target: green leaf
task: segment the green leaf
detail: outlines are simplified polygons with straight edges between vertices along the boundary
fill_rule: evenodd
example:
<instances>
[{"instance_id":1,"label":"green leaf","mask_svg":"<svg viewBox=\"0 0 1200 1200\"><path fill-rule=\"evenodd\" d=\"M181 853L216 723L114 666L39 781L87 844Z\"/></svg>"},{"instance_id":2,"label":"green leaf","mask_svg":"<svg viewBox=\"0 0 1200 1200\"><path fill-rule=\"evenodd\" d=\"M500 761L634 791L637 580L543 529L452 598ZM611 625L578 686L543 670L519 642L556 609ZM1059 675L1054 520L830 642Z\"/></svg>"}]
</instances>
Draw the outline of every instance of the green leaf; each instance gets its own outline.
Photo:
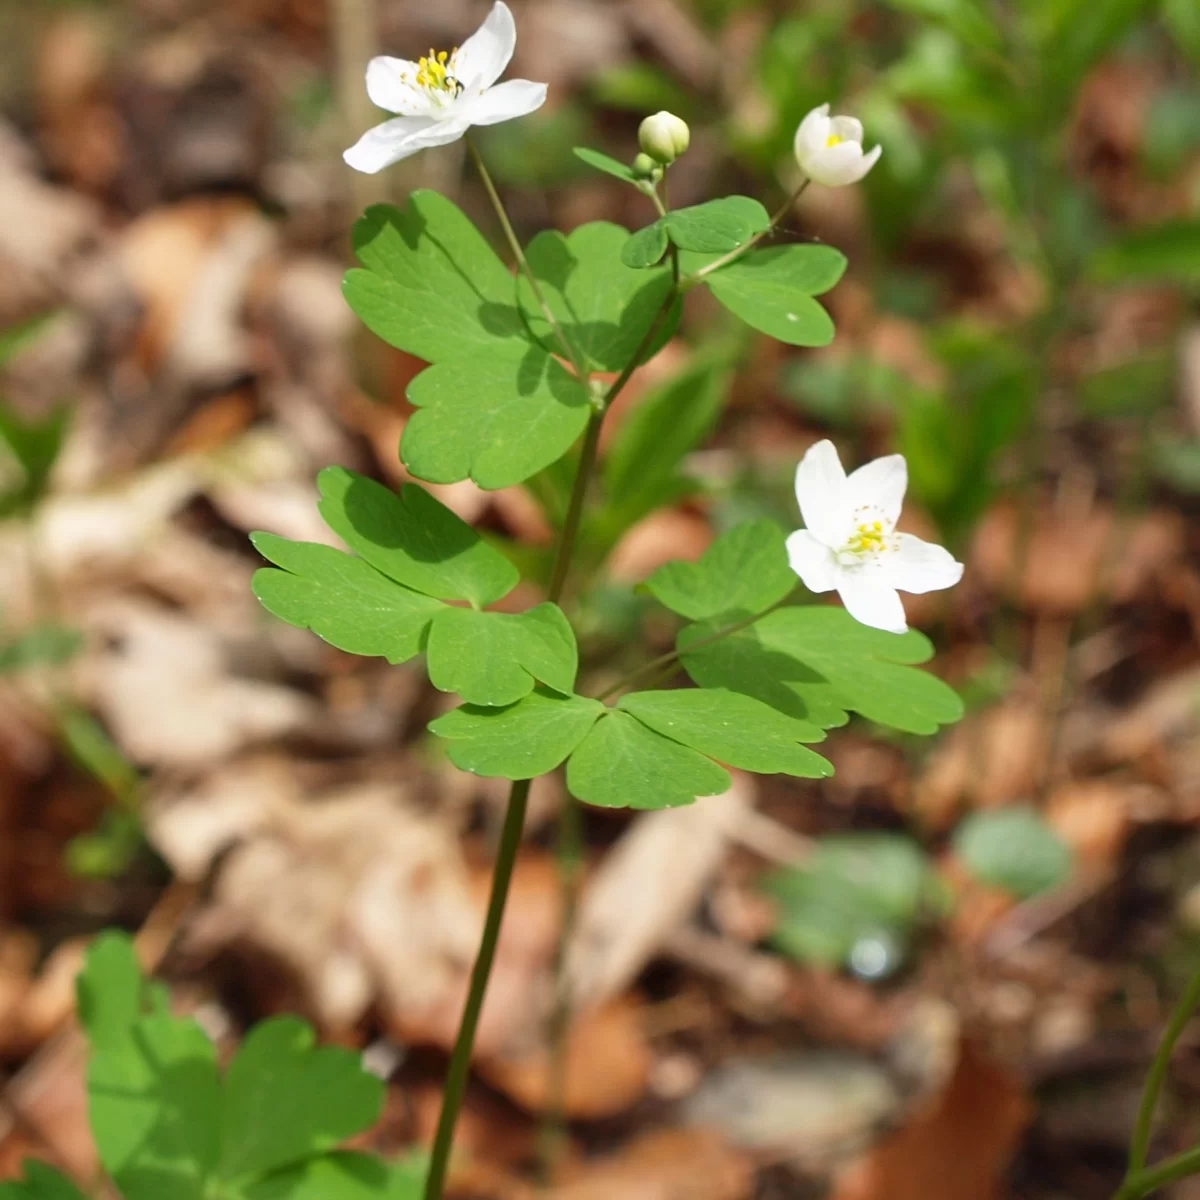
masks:
<instances>
[{"instance_id":1,"label":"green leaf","mask_svg":"<svg viewBox=\"0 0 1200 1200\"><path fill-rule=\"evenodd\" d=\"M1003 888L1023 899L1061 885L1071 875L1072 851L1035 809L1024 807L1007 807L971 814L955 830L952 847L974 877L982 883Z\"/></svg>"},{"instance_id":2,"label":"green leaf","mask_svg":"<svg viewBox=\"0 0 1200 1200\"><path fill-rule=\"evenodd\" d=\"M691 651L687 648L720 630L720 621L685 626L678 640L684 665L693 679L704 687L727 688L750 695L786 714L826 727L844 724L851 709L869 719L906 732L928 734L963 715L962 701L951 688L933 675L910 665L928 660L933 650L926 638L914 630L900 636L862 625L840 608L822 605L785 608L771 613L748 628Z\"/></svg>"},{"instance_id":3,"label":"green leaf","mask_svg":"<svg viewBox=\"0 0 1200 1200\"><path fill-rule=\"evenodd\" d=\"M137 1020L125 1040L97 1048L89 1066L88 1083L90 1120L100 1157L125 1200L205 1200L207 1180L220 1154L220 1087L213 1045L195 1022L159 1014Z\"/></svg>"},{"instance_id":4,"label":"green leaf","mask_svg":"<svg viewBox=\"0 0 1200 1200\"><path fill-rule=\"evenodd\" d=\"M567 783L569 791L584 803L606 807L631 807L637 809L658 809L689 804L698 796L721 794L731 785L728 773L709 759L649 729L627 713L615 709L598 721L568 760Z\"/></svg>"},{"instance_id":5,"label":"green leaf","mask_svg":"<svg viewBox=\"0 0 1200 1200\"><path fill-rule=\"evenodd\" d=\"M11 325L0 331L0 366L6 365L12 358L37 341L63 310L57 309L44 311L24 320Z\"/></svg>"},{"instance_id":6,"label":"green leaf","mask_svg":"<svg viewBox=\"0 0 1200 1200\"><path fill-rule=\"evenodd\" d=\"M565 694L572 693L578 664L578 653L573 630L557 604L546 602L520 614L485 612L462 608L444 608L434 620L428 639L427 655L430 680L440 690L459 693L469 704L492 706L510 705L532 691L537 681Z\"/></svg>"},{"instance_id":7,"label":"green leaf","mask_svg":"<svg viewBox=\"0 0 1200 1200\"><path fill-rule=\"evenodd\" d=\"M687 208L671 211L662 220L666 232L672 242L682 250L700 253L726 253L738 248L756 234L766 231L770 226L770 216L759 201L743 196L730 196Z\"/></svg>"},{"instance_id":8,"label":"green leaf","mask_svg":"<svg viewBox=\"0 0 1200 1200\"><path fill-rule=\"evenodd\" d=\"M44 623L30 628L11 641L0 646L0 674L12 673L32 666L61 664L73 658L84 646L84 635L76 628L50 623Z\"/></svg>"},{"instance_id":9,"label":"green leaf","mask_svg":"<svg viewBox=\"0 0 1200 1200\"><path fill-rule=\"evenodd\" d=\"M310 1160L304 1164L274 1173L259 1181L237 1190L236 1200L420 1200L422 1177L403 1166L392 1167L374 1155L350 1152L334 1152Z\"/></svg>"},{"instance_id":10,"label":"green leaf","mask_svg":"<svg viewBox=\"0 0 1200 1200\"><path fill-rule=\"evenodd\" d=\"M606 154L586 147L574 147L573 152L579 159L596 169L629 183L636 185L639 181L638 177L629 166Z\"/></svg>"},{"instance_id":11,"label":"green leaf","mask_svg":"<svg viewBox=\"0 0 1200 1200\"><path fill-rule=\"evenodd\" d=\"M618 427L604 459L604 481L608 504L618 515L619 533L658 505L665 489L672 492L679 482L678 467L686 455L706 439L716 425L731 372L731 357L723 348L714 353L698 353L683 370L645 393Z\"/></svg>"},{"instance_id":12,"label":"green leaf","mask_svg":"<svg viewBox=\"0 0 1200 1200\"><path fill-rule=\"evenodd\" d=\"M555 769L572 753L605 710L603 703L579 696L564 696L539 687L514 704L500 708L465 705L441 716L427 726L431 732L448 740L450 760L461 769L483 776L515 780L534 778Z\"/></svg>"},{"instance_id":13,"label":"green leaf","mask_svg":"<svg viewBox=\"0 0 1200 1200\"><path fill-rule=\"evenodd\" d=\"M1092 262L1092 275L1097 281L1109 283L1148 280L1160 280L1190 285L1200 284L1200 218L1182 218L1129 232L1097 254Z\"/></svg>"},{"instance_id":14,"label":"green leaf","mask_svg":"<svg viewBox=\"0 0 1200 1200\"><path fill-rule=\"evenodd\" d=\"M619 255L630 234L623 227L606 222L592 222L576 228L566 237L554 230L537 234L526 250L527 261L545 300L569 342L591 371L622 371L641 343L674 283L667 267L647 273L624 265ZM549 351L561 353L558 340L546 321L528 280L522 275L518 285L520 303L531 331ZM655 340L642 357L647 359L670 337L680 311L677 303L670 319L662 321Z\"/></svg>"},{"instance_id":15,"label":"green leaf","mask_svg":"<svg viewBox=\"0 0 1200 1200\"><path fill-rule=\"evenodd\" d=\"M591 411L587 387L541 347L514 343L446 361L424 370L408 387L408 399L420 410L407 421L400 446L403 463L419 478L440 484L470 478L483 488L496 489L522 482L559 459L582 433Z\"/></svg>"},{"instance_id":16,"label":"green leaf","mask_svg":"<svg viewBox=\"0 0 1200 1200\"><path fill-rule=\"evenodd\" d=\"M0 1200L85 1200L84 1196L70 1180L46 1163L30 1159L23 1163L24 1179L0 1182Z\"/></svg>"},{"instance_id":17,"label":"green leaf","mask_svg":"<svg viewBox=\"0 0 1200 1200\"><path fill-rule=\"evenodd\" d=\"M373 480L341 467L326 467L317 478L322 498L318 507L327 524L368 563L392 579L416 591L443 599L463 599L478 607L491 603L506 595L519 581L519 571L498 551L486 543L475 530L418 485L405 485L399 495Z\"/></svg>"},{"instance_id":18,"label":"green leaf","mask_svg":"<svg viewBox=\"0 0 1200 1200\"><path fill-rule=\"evenodd\" d=\"M336 647L353 654L384 657L393 664L403 662L422 652L431 617L444 607L442 602L398 584L359 558L320 544L293 542L269 533L255 532L250 539L262 555L283 570L264 568L255 572L250 587L266 609L284 622L309 630Z\"/></svg>"},{"instance_id":19,"label":"green leaf","mask_svg":"<svg viewBox=\"0 0 1200 1200\"><path fill-rule=\"evenodd\" d=\"M832 247L816 244L791 244L752 251L724 267L704 277L715 297L728 309L752 327L788 344L803 346L824 346L833 340L834 325L827 313L811 296L825 292L836 283L845 269L846 258Z\"/></svg>"},{"instance_id":20,"label":"green leaf","mask_svg":"<svg viewBox=\"0 0 1200 1200\"><path fill-rule=\"evenodd\" d=\"M123 1045L128 1039L135 1023L145 1014L152 1011L165 1011L165 991L145 980L138 964L132 939L124 932L109 930L100 934L88 947L82 969L76 980L77 1014L94 1051Z\"/></svg>"},{"instance_id":21,"label":"green leaf","mask_svg":"<svg viewBox=\"0 0 1200 1200\"><path fill-rule=\"evenodd\" d=\"M53 411L43 418L24 419L6 404L0 402L0 438L11 453L21 476L19 483L0 498L0 517L26 511L42 498L48 485L50 474L66 436L70 414L66 407Z\"/></svg>"},{"instance_id":22,"label":"green leaf","mask_svg":"<svg viewBox=\"0 0 1200 1200\"><path fill-rule=\"evenodd\" d=\"M823 740L825 734L818 726L787 716L751 697L724 689L681 689L635 693L623 696L617 705L654 731L710 757L733 766L761 773L782 773L811 778L829 777L834 771L828 760L797 743Z\"/></svg>"},{"instance_id":23,"label":"green leaf","mask_svg":"<svg viewBox=\"0 0 1200 1200\"><path fill-rule=\"evenodd\" d=\"M412 193L404 211L382 205L370 207L354 226L353 243L362 268L347 273L343 290L352 309L374 333L396 347L432 363L528 337L513 299L513 277L461 210L436 192L423 190Z\"/></svg>"},{"instance_id":24,"label":"green leaf","mask_svg":"<svg viewBox=\"0 0 1200 1200\"><path fill-rule=\"evenodd\" d=\"M315 1047L313 1028L295 1017L278 1017L260 1023L249 1032L228 1070L225 1081L220 1176L230 1181L255 1179L329 1149L372 1124L379 1115L385 1091L382 1081L365 1071L357 1054L337 1046Z\"/></svg>"},{"instance_id":25,"label":"green leaf","mask_svg":"<svg viewBox=\"0 0 1200 1200\"><path fill-rule=\"evenodd\" d=\"M640 270L654 265L660 262L667 250L669 241L664 220L661 219L633 233L622 246L620 256L622 262L628 267Z\"/></svg>"},{"instance_id":26,"label":"green leaf","mask_svg":"<svg viewBox=\"0 0 1200 1200\"><path fill-rule=\"evenodd\" d=\"M856 946L867 939L887 946L893 937L903 943L920 915L922 907L938 900L938 882L921 848L909 838L887 833L854 833L823 837L802 864L773 873L765 881L765 887L778 903L778 922L771 938L785 952L800 961L835 967L853 956Z\"/></svg>"},{"instance_id":27,"label":"green leaf","mask_svg":"<svg viewBox=\"0 0 1200 1200\"><path fill-rule=\"evenodd\" d=\"M720 617L727 623L767 609L787 596L796 587L797 579L788 562L784 533L773 520L761 519L741 523L717 538L696 562L674 561L661 566L646 580L645 587L666 607L695 622Z\"/></svg>"}]
</instances>

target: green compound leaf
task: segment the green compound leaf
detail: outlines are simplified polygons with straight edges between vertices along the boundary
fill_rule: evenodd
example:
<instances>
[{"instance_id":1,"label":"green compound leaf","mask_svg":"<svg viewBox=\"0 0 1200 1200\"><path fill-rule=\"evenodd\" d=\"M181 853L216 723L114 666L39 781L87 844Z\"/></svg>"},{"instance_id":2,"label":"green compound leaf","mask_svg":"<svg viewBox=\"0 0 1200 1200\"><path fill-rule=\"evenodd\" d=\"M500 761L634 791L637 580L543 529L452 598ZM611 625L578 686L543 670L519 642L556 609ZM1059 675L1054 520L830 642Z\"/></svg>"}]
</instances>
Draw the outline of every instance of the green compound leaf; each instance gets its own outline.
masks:
<instances>
[{"instance_id":1,"label":"green compound leaf","mask_svg":"<svg viewBox=\"0 0 1200 1200\"><path fill-rule=\"evenodd\" d=\"M0 1182L0 1200L85 1200L84 1196L69 1179L47 1164L36 1160L26 1160L23 1165L24 1179Z\"/></svg>"},{"instance_id":2,"label":"green compound leaf","mask_svg":"<svg viewBox=\"0 0 1200 1200\"><path fill-rule=\"evenodd\" d=\"M574 147L573 152L579 159L596 169L629 183L636 185L639 181L638 177L629 166L606 154L586 147Z\"/></svg>"},{"instance_id":3,"label":"green compound leaf","mask_svg":"<svg viewBox=\"0 0 1200 1200\"><path fill-rule=\"evenodd\" d=\"M800 865L775 872L765 882L765 888L778 904L778 922L771 938L780 948L799 961L833 967L843 964L863 939L871 939L884 948L893 942L903 946L923 907L940 903L938 882L922 849L908 837L887 833L854 833L820 838L809 857Z\"/></svg>"},{"instance_id":4,"label":"green compound leaf","mask_svg":"<svg viewBox=\"0 0 1200 1200\"><path fill-rule=\"evenodd\" d=\"M834 768L825 758L797 743L823 740L825 735L817 725L786 716L754 698L724 689L683 689L625 694L617 706L656 732L722 762L758 773L783 773L812 779L832 776Z\"/></svg>"},{"instance_id":5,"label":"green compound leaf","mask_svg":"<svg viewBox=\"0 0 1200 1200\"><path fill-rule=\"evenodd\" d=\"M349 1152L334 1152L311 1160L299 1166L276 1172L235 1192L235 1200L420 1200L423 1176L404 1166L392 1167L373 1155Z\"/></svg>"},{"instance_id":6,"label":"green compound leaf","mask_svg":"<svg viewBox=\"0 0 1200 1200\"><path fill-rule=\"evenodd\" d=\"M439 601L396 583L362 560L324 545L294 542L265 532L251 533L251 541L263 556L283 570L262 568L253 575L251 588L266 610L287 623L307 629L341 650L364 656L381 656L396 665L422 652L430 619L445 606Z\"/></svg>"},{"instance_id":7,"label":"green compound leaf","mask_svg":"<svg viewBox=\"0 0 1200 1200\"><path fill-rule=\"evenodd\" d=\"M518 569L459 517L417 485L406 485L399 495L375 481L339 466L322 469L317 480L322 498L318 507L327 524L364 560L390 578L430 597L465 600L480 607L504 597L519 581Z\"/></svg>"},{"instance_id":8,"label":"green compound leaf","mask_svg":"<svg viewBox=\"0 0 1200 1200\"><path fill-rule=\"evenodd\" d=\"M251 1180L296 1163L328 1149L375 1122L383 1105L384 1083L364 1070L357 1055L341 1047L315 1047L312 1027L292 1016L265 1020L251 1030L231 1064L225 1078L222 1146L219 1173L224 1180Z\"/></svg>"},{"instance_id":9,"label":"green compound leaf","mask_svg":"<svg viewBox=\"0 0 1200 1200\"><path fill-rule=\"evenodd\" d=\"M98 1047L91 1060L88 1077L90 1123L102 1162L125 1200L203 1200L208 1194L206 1183L220 1155L220 1083L212 1044L196 1022L161 1014L137 1020L123 1041Z\"/></svg>"},{"instance_id":10,"label":"green compound leaf","mask_svg":"<svg viewBox=\"0 0 1200 1200\"><path fill-rule=\"evenodd\" d=\"M824 346L833 340L834 326L826 311L812 297L830 289L842 275L846 264L845 256L831 247L815 244L794 244L754 250L704 278L714 295L728 309L752 327L788 344L803 346Z\"/></svg>"},{"instance_id":11,"label":"green compound leaf","mask_svg":"<svg viewBox=\"0 0 1200 1200\"><path fill-rule=\"evenodd\" d=\"M107 1048L124 1043L135 1022L148 1012L166 1012L166 994L162 987L144 978L137 960L132 939L123 932L108 930L99 935L90 945L85 955L83 968L76 980L76 993L79 1019L94 1050Z\"/></svg>"},{"instance_id":12,"label":"green compound leaf","mask_svg":"<svg viewBox=\"0 0 1200 1200\"><path fill-rule=\"evenodd\" d=\"M362 268L349 271L342 286L348 304L369 328L390 344L432 363L515 340L528 341L524 325L513 299L513 277L463 212L435 191L414 191L403 211L384 205L370 207L353 229L353 244Z\"/></svg>"},{"instance_id":13,"label":"green compound leaf","mask_svg":"<svg viewBox=\"0 0 1200 1200\"><path fill-rule=\"evenodd\" d=\"M427 369L410 384L407 397L420 410L407 421L401 443L401 460L418 478L437 483L455 482L469 477L483 488L497 489L524 481L560 458L582 433L591 411L587 387L541 347L513 342L475 354L451 359Z\"/></svg>"},{"instance_id":14,"label":"green compound leaf","mask_svg":"<svg viewBox=\"0 0 1200 1200\"><path fill-rule=\"evenodd\" d=\"M975 878L986 884L1003 888L1023 899L1063 884L1070 875L1073 855L1070 848L1035 809L1021 806L971 814L954 830L953 849Z\"/></svg>"},{"instance_id":15,"label":"green compound leaf","mask_svg":"<svg viewBox=\"0 0 1200 1200\"><path fill-rule=\"evenodd\" d=\"M514 704L498 709L467 704L440 717L427 726L431 732L450 741L448 752L452 762L461 769L483 776L514 780L534 778L555 769L572 753L606 709L600 702L579 696L563 696L539 687Z\"/></svg>"},{"instance_id":16,"label":"green compound leaf","mask_svg":"<svg viewBox=\"0 0 1200 1200\"><path fill-rule=\"evenodd\" d=\"M660 220L633 233L622 246L620 255L622 263L633 269L641 270L654 265L661 261L668 248L669 240L664 220Z\"/></svg>"},{"instance_id":17,"label":"green compound leaf","mask_svg":"<svg viewBox=\"0 0 1200 1200\"><path fill-rule=\"evenodd\" d=\"M493 706L510 705L530 693L538 681L564 694L572 693L578 664L578 652L573 630L560 608L548 601L520 614L485 612L462 608L445 608L434 618L427 645L429 680L440 690L459 693L470 704Z\"/></svg>"},{"instance_id":18,"label":"green compound leaf","mask_svg":"<svg viewBox=\"0 0 1200 1200\"><path fill-rule=\"evenodd\" d=\"M871 720L906 732L927 734L962 717L963 705L955 691L933 675L909 665L926 661L933 651L926 637L912 630L902 636L863 626L842 609L829 606L806 606L781 609L739 632L691 651L687 648L718 631L722 623L712 621L684 627L678 640L684 665L693 679L704 687L727 688L753 696L781 712L826 727L845 724L850 709Z\"/></svg>"},{"instance_id":19,"label":"green compound leaf","mask_svg":"<svg viewBox=\"0 0 1200 1200\"><path fill-rule=\"evenodd\" d=\"M527 247L527 259L547 303L568 340L592 371L618 371L624 368L641 343L674 283L667 267L650 273L631 269L620 261L620 250L630 235L623 227L606 222L594 222L578 227L566 237L554 230L538 234ZM532 334L551 352L562 353L558 341L546 321L528 280L522 276L518 285L520 303ZM680 306L676 304L669 319L662 321L657 336L642 358L648 358L666 342L678 321Z\"/></svg>"},{"instance_id":20,"label":"green compound leaf","mask_svg":"<svg viewBox=\"0 0 1200 1200\"><path fill-rule=\"evenodd\" d=\"M730 196L668 213L661 221L670 240L681 250L699 253L726 253L738 248L756 234L766 231L770 225L770 216L759 201L743 196Z\"/></svg>"},{"instance_id":21,"label":"green compound leaf","mask_svg":"<svg viewBox=\"0 0 1200 1200\"><path fill-rule=\"evenodd\" d=\"M728 773L706 757L646 727L628 713L615 709L596 723L567 762L567 783L569 791L583 802L597 806L648 809L675 807L690 803L698 796L720 794L731 786Z\"/></svg>"},{"instance_id":22,"label":"green compound leaf","mask_svg":"<svg viewBox=\"0 0 1200 1200\"><path fill-rule=\"evenodd\" d=\"M727 623L764 610L786 597L796 587L796 577L788 563L784 533L774 521L762 519L742 523L718 537L696 562L674 561L661 566L645 582L645 587L667 608L695 622L723 616Z\"/></svg>"}]
</instances>

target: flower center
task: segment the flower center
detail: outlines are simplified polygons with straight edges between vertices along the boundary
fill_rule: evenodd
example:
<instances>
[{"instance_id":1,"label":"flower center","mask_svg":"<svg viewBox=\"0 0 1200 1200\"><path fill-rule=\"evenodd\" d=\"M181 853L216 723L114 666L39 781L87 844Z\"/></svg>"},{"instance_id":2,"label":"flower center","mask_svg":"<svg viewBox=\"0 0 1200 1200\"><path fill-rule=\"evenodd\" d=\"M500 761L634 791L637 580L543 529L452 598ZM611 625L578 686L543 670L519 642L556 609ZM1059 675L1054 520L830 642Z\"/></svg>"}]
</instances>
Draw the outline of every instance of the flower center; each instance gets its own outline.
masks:
<instances>
[{"instance_id":1,"label":"flower center","mask_svg":"<svg viewBox=\"0 0 1200 1200\"><path fill-rule=\"evenodd\" d=\"M463 86L453 74L454 57L457 53L457 47L452 51L436 51L431 48L428 55L419 59L415 84L432 92L440 92L456 96L463 90Z\"/></svg>"},{"instance_id":2,"label":"flower center","mask_svg":"<svg viewBox=\"0 0 1200 1200\"><path fill-rule=\"evenodd\" d=\"M827 137L825 143L826 148L833 147L842 143L844 140L841 136L835 133L830 133Z\"/></svg>"},{"instance_id":3,"label":"flower center","mask_svg":"<svg viewBox=\"0 0 1200 1200\"><path fill-rule=\"evenodd\" d=\"M848 541L846 545L846 552L861 555L878 552L884 549L886 542L886 537L883 524L880 520L862 522L857 527L856 531Z\"/></svg>"}]
</instances>

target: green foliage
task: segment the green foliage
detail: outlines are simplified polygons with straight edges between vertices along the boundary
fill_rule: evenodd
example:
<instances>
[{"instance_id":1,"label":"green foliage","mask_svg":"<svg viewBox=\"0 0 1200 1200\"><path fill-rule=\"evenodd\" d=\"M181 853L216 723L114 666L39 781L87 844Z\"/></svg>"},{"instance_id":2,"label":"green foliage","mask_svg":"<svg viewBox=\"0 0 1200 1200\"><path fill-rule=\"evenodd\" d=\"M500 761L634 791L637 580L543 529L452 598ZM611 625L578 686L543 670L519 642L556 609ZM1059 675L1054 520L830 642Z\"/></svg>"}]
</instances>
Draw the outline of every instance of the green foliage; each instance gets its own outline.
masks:
<instances>
[{"instance_id":1,"label":"green foliage","mask_svg":"<svg viewBox=\"0 0 1200 1200\"><path fill-rule=\"evenodd\" d=\"M933 654L927 638L914 631L898 635L861 625L842 609L826 605L778 609L746 629L701 646L719 630L721 622L709 621L684 627L678 638L683 663L694 680L703 687L726 688L753 696L783 713L826 728L846 723L850 711L902 731L927 734L962 717L962 704L955 692L935 676L913 668Z\"/></svg>"},{"instance_id":2,"label":"green foliage","mask_svg":"<svg viewBox=\"0 0 1200 1200\"><path fill-rule=\"evenodd\" d=\"M24 1178L18 1180L0 1181L0 1200L85 1200L84 1196L69 1180L47 1164L34 1160L27 1160L23 1166Z\"/></svg>"},{"instance_id":3,"label":"green foliage","mask_svg":"<svg viewBox=\"0 0 1200 1200\"><path fill-rule=\"evenodd\" d=\"M1134 230L1115 240L1095 257L1092 267L1093 277L1100 282L1165 281L1194 286L1200 284L1200 218L1180 218L1149 227Z\"/></svg>"},{"instance_id":4,"label":"green foliage","mask_svg":"<svg viewBox=\"0 0 1200 1200\"><path fill-rule=\"evenodd\" d=\"M895 941L903 945L924 909L940 902L940 888L921 848L907 837L886 833L851 833L821 838L803 863L771 874L764 884L778 904L778 918L771 938L783 951L800 961L831 967L843 965L866 940L884 948Z\"/></svg>"},{"instance_id":5,"label":"green foliage","mask_svg":"<svg viewBox=\"0 0 1200 1200\"><path fill-rule=\"evenodd\" d=\"M829 290L839 280L845 269L847 259L837 250L820 244L792 244L754 250L703 277L714 296L729 310L753 328L788 344L802 346L822 346L831 343L835 328L827 313L813 297Z\"/></svg>"},{"instance_id":6,"label":"green foliage","mask_svg":"<svg viewBox=\"0 0 1200 1200\"><path fill-rule=\"evenodd\" d=\"M538 681L564 694L572 693L579 657L572 628L557 605L545 602L521 614L479 612L471 609L444 607L434 619L428 641L428 667L431 682L439 689L460 694L472 704L495 706L509 705L531 692Z\"/></svg>"},{"instance_id":7,"label":"green foliage","mask_svg":"<svg viewBox=\"0 0 1200 1200\"><path fill-rule=\"evenodd\" d=\"M83 634L77 629L52 623L35 625L8 642L0 644L0 675L12 673L31 667L45 665L58 665L70 660L83 648Z\"/></svg>"},{"instance_id":8,"label":"green foliage","mask_svg":"<svg viewBox=\"0 0 1200 1200\"><path fill-rule=\"evenodd\" d=\"M88 1074L89 1118L103 1165L126 1200L160 1200L167 1195L185 1200L269 1200L309 1196L314 1200L416 1199L416 1181L409 1170L394 1171L368 1156L331 1152L334 1146L373 1123L382 1105L383 1084L363 1069L355 1054L337 1047L315 1047L312 1029L292 1016L262 1022L249 1033L222 1079L212 1043L194 1021L170 1015L164 990L142 979L128 937L109 932L93 943L78 982L81 1018L93 1050Z\"/></svg>"},{"instance_id":9,"label":"green foliage","mask_svg":"<svg viewBox=\"0 0 1200 1200\"><path fill-rule=\"evenodd\" d=\"M629 183L636 185L639 181L638 177L629 166L610 156L599 151L584 147L574 147L573 152L579 159L596 169Z\"/></svg>"},{"instance_id":10,"label":"green foliage","mask_svg":"<svg viewBox=\"0 0 1200 1200\"><path fill-rule=\"evenodd\" d=\"M570 758L567 767L567 785L572 794L584 802L601 807L630 807L636 809L659 809L692 803L696 797L722 793L731 785L728 773L703 755L650 729L630 714L618 709L610 712L595 723Z\"/></svg>"},{"instance_id":11,"label":"green foliage","mask_svg":"<svg viewBox=\"0 0 1200 1200\"><path fill-rule=\"evenodd\" d=\"M621 261L620 251L630 235L623 227L606 222L594 222L578 227L566 236L552 230L537 234L525 252L532 273L539 282L541 293L572 349L588 371L620 371L630 362L674 284L667 268L646 272L632 269ZM548 351L562 352L527 279L521 275L518 286L521 308L532 333ZM665 321L642 358L652 356L671 335L678 320L678 306L671 321Z\"/></svg>"},{"instance_id":12,"label":"green foliage","mask_svg":"<svg viewBox=\"0 0 1200 1200\"><path fill-rule=\"evenodd\" d=\"M514 341L488 350L444 361L421 373L408 388L408 399L420 410L407 421L401 443L401 459L417 477L433 482L455 482L469 477L483 488L496 489L524 481L561 457L582 433L591 411L588 388L541 347Z\"/></svg>"},{"instance_id":13,"label":"green foliage","mask_svg":"<svg viewBox=\"0 0 1200 1200\"><path fill-rule=\"evenodd\" d=\"M660 262L667 251L670 243L665 222L660 220L637 231L628 238L621 250L621 261L628 267L636 269L644 269Z\"/></svg>"},{"instance_id":14,"label":"green foliage","mask_svg":"<svg viewBox=\"0 0 1200 1200\"><path fill-rule=\"evenodd\" d=\"M833 767L826 759L797 743L823 740L824 732L814 724L789 717L748 696L723 689L680 689L627 694L620 699L618 708L629 713L652 730L715 759L737 767L761 773L783 773L804 777L818 778L833 775Z\"/></svg>"},{"instance_id":15,"label":"green foliage","mask_svg":"<svg viewBox=\"0 0 1200 1200\"><path fill-rule=\"evenodd\" d=\"M663 605L693 621L720 620L727 623L764 611L783 599L796 587L797 580L788 563L784 533L775 522L766 519L741 523L717 538L697 562L675 561L659 567L644 585Z\"/></svg>"},{"instance_id":16,"label":"green foliage","mask_svg":"<svg viewBox=\"0 0 1200 1200\"><path fill-rule=\"evenodd\" d=\"M459 768L484 776L518 779L534 778L558 767L576 748L606 709L597 701L577 696L564 696L539 687L514 704L500 708L465 705L438 718L429 725L430 731L448 740L450 760Z\"/></svg>"},{"instance_id":17,"label":"green foliage","mask_svg":"<svg viewBox=\"0 0 1200 1200\"><path fill-rule=\"evenodd\" d=\"M1006 807L971 814L955 830L953 846L956 853L977 880L986 884L1006 889L1022 899L1061 885L1069 876L1072 865L1071 850L1035 809L1024 807Z\"/></svg>"},{"instance_id":18,"label":"green foliage","mask_svg":"<svg viewBox=\"0 0 1200 1200\"><path fill-rule=\"evenodd\" d=\"M19 482L0 496L0 518L27 512L44 496L52 469L63 444L69 421L69 410L60 408L41 419L22 420L7 404L0 403L0 439L9 451L19 471Z\"/></svg>"}]
</instances>

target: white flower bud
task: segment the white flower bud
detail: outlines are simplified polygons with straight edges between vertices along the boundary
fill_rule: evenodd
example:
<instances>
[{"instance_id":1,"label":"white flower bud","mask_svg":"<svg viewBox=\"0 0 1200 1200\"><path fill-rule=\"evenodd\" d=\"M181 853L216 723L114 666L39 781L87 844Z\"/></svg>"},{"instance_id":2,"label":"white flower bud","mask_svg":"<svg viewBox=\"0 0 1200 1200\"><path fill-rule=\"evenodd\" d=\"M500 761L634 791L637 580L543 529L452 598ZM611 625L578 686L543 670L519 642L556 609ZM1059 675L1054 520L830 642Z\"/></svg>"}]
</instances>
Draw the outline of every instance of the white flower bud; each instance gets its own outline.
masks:
<instances>
[{"instance_id":1,"label":"white flower bud","mask_svg":"<svg viewBox=\"0 0 1200 1200\"><path fill-rule=\"evenodd\" d=\"M644 119L639 128L639 143L642 151L660 164L669 165L688 149L690 141L690 129L682 119L666 111L661 111Z\"/></svg>"},{"instance_id":2,"label":"white flower bud","mask_svg":"<svg viewBox=\"0 0 1200 1200\"><path fill-rule=\"evenodd\" d=\"M865 155L862 148L863 128L861 122L850 116L829 116L830 104L825 104L808 113L801 123L795 136L794 148L797 161L802 171L814 182L832 187L843 186L858 182L867 174L881 155L882 148L878 145Z\"/></svg>"}]
</instances>

